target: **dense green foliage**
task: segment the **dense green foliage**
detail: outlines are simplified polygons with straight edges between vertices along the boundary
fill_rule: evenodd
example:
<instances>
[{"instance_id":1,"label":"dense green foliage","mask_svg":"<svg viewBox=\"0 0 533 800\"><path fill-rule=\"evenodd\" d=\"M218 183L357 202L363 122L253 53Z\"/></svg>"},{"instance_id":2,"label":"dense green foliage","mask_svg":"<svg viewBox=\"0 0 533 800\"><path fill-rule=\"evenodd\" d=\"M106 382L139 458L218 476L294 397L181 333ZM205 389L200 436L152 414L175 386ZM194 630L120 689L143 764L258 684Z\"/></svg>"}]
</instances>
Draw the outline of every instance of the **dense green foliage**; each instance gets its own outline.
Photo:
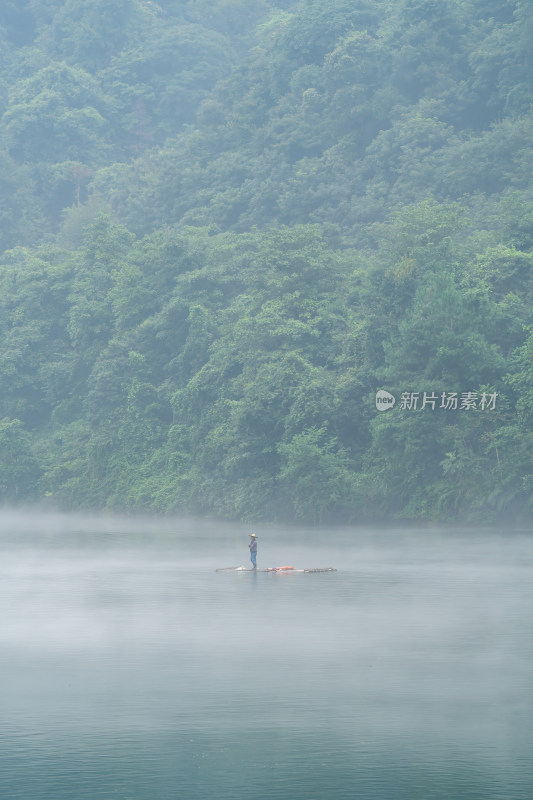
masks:
<instances>
[{"instance_id":1,"label":"dense green foliage","mask_svg":"<svg viewBox=\"0 0 533 800\"><path fill-rule=\"evenodd\" d=\"M307 0L272 3L265 0L89 0L5 2L0 11L0 443L0 498L5 502L49 499L53 505L204 513L234 518L314 521L402 517L417 519L526 519L533 510L533 54L533 9L526 0ZM451 393L476 393L476 408L441 408ZM389 390L398 402L381 414L374 403L377 389ZM416 409L401 402L402 393L419 395Z\"/></svg>"}]
</instances>

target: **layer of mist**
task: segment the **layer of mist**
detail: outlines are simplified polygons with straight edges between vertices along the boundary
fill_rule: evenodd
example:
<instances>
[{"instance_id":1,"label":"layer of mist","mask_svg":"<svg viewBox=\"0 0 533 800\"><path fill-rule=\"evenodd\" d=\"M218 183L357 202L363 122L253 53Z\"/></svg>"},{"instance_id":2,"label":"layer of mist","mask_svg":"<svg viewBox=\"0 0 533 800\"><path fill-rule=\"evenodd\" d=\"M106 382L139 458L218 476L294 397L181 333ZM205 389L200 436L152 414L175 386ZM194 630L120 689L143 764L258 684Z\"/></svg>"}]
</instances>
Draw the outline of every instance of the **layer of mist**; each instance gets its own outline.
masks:
<instances>
[{"instance_id":1,"label":"layer of mist","mask_svg":"<svg viewBox=\"0 0 533 800\"><path fill-rule=\"evenodd\" d=\"M527 532L345 529L312 530L257 527L260 566L335 567L337 572L312 574L214 572L218 567L248 565L248 528L202 521L3 514L0 523L2 546L0 597L4 614L0 634L5 692L2 728L5 797L70 798L74 771L80 775L76 797L153 797L264 796L270 766L276 774L270 797L410 797L414 780L423 797L526 799L532 775L528 753L532 738L533 542ZM175 781L187 782L187 793L172 794Z\"/></svg>"}]
</instances>

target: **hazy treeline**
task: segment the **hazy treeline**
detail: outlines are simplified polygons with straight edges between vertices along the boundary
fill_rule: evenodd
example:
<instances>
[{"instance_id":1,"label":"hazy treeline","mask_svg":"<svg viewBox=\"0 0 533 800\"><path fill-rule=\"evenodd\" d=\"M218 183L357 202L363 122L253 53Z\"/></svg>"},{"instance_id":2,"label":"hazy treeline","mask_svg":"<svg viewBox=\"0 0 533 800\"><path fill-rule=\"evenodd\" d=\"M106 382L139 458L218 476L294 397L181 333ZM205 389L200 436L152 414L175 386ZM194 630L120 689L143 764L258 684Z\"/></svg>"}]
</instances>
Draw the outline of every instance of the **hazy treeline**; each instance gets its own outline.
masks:
<instances>
[{"instance_id":1,"label":"hazy treeline","mask_svg":"<svg viewBox=\"0 0 533 800\"><path fill-rule=\"evenodd\" d=\"M210 513L235 518L316 521L402 516L427 519L524 518L533 510L533 111L533 6L524 0L303 0L299 3L255 0L52 0L11 1L0 8L0 497L7 503L48 498L54 505ZM378 388L397 397L395 409L380 414L374 402Z\"/></svg>"}]
</instances>

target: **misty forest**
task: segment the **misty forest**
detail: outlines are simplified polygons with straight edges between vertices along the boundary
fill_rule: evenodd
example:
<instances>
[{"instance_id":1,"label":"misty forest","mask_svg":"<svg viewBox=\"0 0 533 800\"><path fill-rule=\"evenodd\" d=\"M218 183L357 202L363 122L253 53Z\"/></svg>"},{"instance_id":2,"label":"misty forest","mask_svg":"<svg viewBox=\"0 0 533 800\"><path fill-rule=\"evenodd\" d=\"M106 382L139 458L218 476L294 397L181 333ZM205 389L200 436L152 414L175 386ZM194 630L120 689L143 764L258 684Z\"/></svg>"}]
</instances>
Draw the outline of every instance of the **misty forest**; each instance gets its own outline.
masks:
<instances>
[{"instance_id":1,"label":"misty forest","mask_svg":"<svg viewBox=\"0 0 533 800\"><path fill-rule=\"evenodd\" d=\"M164 0L3 0L0 11L0 502L61 508L195 514L235 520L313 523L403 519L423 521L527 521L533 510L533 5L527 0ZM377 409L379 389L396 399L394 407Z\"/></svg>"}]
</instances>

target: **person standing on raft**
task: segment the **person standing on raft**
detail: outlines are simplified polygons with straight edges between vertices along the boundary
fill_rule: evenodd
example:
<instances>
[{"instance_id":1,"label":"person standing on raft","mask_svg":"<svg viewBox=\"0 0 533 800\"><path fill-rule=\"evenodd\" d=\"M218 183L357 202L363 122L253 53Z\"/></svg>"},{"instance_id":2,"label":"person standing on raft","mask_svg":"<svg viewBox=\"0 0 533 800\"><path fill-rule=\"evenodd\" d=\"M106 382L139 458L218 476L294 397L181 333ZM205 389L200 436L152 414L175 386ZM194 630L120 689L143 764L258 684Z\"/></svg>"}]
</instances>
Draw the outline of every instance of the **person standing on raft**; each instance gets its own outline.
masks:
<instances>
[{"instance_id":1,"label":"person standing on raft","mask_svg":"<svg viewBox=\"0 0 533 800\"><path fill-rule=\"evenodd\" d=\"M250 556L253 567L253 570L257 568L256 560L257 556L257 536L253 533L250 534L251 540L248 546L250 550Z\"/></svg>"}]
</instances>

